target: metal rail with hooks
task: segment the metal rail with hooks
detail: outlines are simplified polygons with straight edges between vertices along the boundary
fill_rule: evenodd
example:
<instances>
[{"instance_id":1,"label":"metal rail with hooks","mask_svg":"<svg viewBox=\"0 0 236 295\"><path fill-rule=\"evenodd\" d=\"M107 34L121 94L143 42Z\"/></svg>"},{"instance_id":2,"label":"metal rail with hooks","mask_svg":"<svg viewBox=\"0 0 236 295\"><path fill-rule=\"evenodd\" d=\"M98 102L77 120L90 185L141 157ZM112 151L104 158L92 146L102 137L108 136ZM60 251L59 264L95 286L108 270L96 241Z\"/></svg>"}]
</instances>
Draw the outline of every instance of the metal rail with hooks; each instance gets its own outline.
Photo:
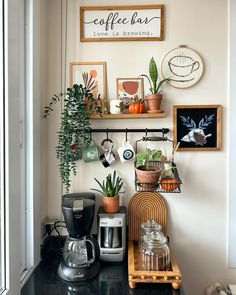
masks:
<instances>
[{"instance_id":1,"label":"metal rail with hooks","mask_svg":"<svg viewBox=\"0 0 236 295\"><path fill-rule=\"evenodd\" d=\"M91 128L87 130L89 131L87 132L94 133L146 133L146 134L150 132L156 132L160 133L165 134L169 133L169 128L161 128L157 129L149 128L141 129L125 128L121 129L105 128L97 129L99 128Z\"/></svg>"}]
</instances>

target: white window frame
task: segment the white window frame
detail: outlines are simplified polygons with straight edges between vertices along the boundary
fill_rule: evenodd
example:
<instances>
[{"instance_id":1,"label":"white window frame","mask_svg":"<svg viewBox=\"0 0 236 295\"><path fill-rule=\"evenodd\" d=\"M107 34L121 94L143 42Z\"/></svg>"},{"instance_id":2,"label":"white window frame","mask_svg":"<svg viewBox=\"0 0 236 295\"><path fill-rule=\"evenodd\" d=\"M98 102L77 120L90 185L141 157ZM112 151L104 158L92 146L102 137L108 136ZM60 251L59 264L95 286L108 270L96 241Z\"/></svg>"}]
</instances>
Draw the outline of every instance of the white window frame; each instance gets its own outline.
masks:
<instances>
[{"instance_id":1,"label":"white window frame","mask_svg":"<svg viewBox=\"0 0 236 295\"><path fill-rule=\"evenodd\" d=\"M236 2L233 0L229 0L229 118L230 116L229 123L229 171L228 175L229 187L228 217L228 266L231 268L236 268L236 210L235 185L236 165L236 154L235 150L236 142L236 132L235 128L236 124L236 118L235 114L236 110L236 103L235 99L236 95L236 85L235 81L236 69L236 58L235 54L236 48Z\"/></svg>"},{"instance_id":2,"label":"white window frame","mask_svg":"<svg viewBox=\"0 0 236 295\"><path fill-rule=\"evenodd\" d=\"M24 21L22 17L22 8L24 4L24 0L4 0L5 28L4 27L5 37L5 95L6 99L5 110L5 159L6 167L5 171L6 223L6 289L2 294L15 295L20 294L20 290L30 274L40 261L40 247L41 237L40 214L40 108L39 59L39 27L40 15L39 10L40 0L27 0L28 16L28 21L26 29L24 31ZM26 174L27 182L25 190L26 196L26 231L29 236L27 246L26 271L21 278L20 257L20 236L21 232L20 223L20 189L21 185L20 180L20 145L21 141L20 110L21 96L23 92L27 99L27 104L26 111L27 117L24 126L28 126L25 131L27 135L25 139L27 152L26 169ZM22 41L22 34L26 35L27 60L24 61L25 65L25 79L22 79L22 53L25 49L25 45ZM22 87L26 87L26 91L22 91ZM27 85L23 84L27 79Z\"/></svg>"}]
</instances>

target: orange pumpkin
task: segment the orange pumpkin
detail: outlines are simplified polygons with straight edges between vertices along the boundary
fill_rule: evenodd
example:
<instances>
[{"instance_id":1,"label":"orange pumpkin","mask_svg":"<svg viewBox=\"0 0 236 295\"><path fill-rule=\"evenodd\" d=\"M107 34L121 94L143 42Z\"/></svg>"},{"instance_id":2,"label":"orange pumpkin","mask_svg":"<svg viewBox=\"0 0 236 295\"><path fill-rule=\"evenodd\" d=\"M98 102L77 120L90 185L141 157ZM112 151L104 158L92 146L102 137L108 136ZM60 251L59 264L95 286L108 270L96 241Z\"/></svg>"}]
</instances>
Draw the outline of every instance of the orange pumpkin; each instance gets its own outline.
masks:
<instances>
[{"instance_id":1,"label":"orange pumpkin","mask_svg":"<svg viewBox=\"0 0 236 295\"><path fill-rule=\"evenodd\" d=\"M144 104L140 103L133 103L129 105L129 112L130 114L134 114L143 113L144 109Z\"/></svg>"},{"instance_id":2,"label":"orange pumpkin","mask_svg":"<svg viewBox=\"0 0 236 295\"><path fill-rule=\"evenodd\" d=\"M172 191L178 188L179 186L178 181L174 178L163 178L162 180L161 178L160 185L161 189L162 189L166 191Z\"/></svg>"}]
</instances>

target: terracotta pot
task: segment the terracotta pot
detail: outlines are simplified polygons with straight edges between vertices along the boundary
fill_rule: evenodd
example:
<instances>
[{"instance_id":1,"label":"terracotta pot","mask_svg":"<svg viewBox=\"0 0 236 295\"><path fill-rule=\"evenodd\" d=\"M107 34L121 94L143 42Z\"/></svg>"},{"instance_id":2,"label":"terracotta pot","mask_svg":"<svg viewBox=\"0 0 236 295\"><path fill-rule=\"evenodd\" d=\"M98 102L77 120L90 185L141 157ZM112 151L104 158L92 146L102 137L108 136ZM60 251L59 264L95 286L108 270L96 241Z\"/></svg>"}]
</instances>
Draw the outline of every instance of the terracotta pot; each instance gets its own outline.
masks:
<instances>
[{"instance_id":1,"label":"terracotta pot","mask_svg":"<svg viewBox=\"0 0 236 295\"><path fill-rule=\"evenodd\" d=\"M137 168L136 169L136 175L138 183L138 187L139 185L144 191L147 190L152 191L157 189L158 187L158 183L161 173L162 169L161 168L157 170L155 167L150 167L150 170L147 171L145 166L141 166Z\"/></svg>"},{"instance_id":2,"label":"terracotta pot","mask_svg":"<svg viewBox=\"0 0 236 295\"><path fill-rule=\"evenodd\" d=\"M158 94L160 93L156 94L150 94L145 96L145 98L147 106L147 112L153 113L164 112L160 109L161 105L162 99L162 94Z\"/></svg>"},{"instance_id":3,"label":"terracotta pot","mask_svg":"<svg viewBox=\"0 0 236 295\"><path fill-rule=\"evenodd\" d=\"M103 196L102 202L103 204L103 208L104 212L109 213L115 213L119 211L119 195L118 195L114 197L109 197Z\"/></svg>"}]
</instances>

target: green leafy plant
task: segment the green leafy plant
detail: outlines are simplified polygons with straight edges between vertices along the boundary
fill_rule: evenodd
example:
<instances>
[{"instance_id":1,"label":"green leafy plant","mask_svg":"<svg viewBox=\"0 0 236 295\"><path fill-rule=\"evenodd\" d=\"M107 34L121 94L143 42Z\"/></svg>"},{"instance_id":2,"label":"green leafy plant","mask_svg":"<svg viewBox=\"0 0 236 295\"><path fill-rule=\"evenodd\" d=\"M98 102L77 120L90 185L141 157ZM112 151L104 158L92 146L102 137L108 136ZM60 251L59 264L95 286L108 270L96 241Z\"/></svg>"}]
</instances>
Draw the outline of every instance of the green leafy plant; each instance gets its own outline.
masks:
<instances>
[{"instance_id":1,"label":"green leafy plant","mask_svg":"<svg viewBox=\"0 0 236 295\"><path fill-rule=\"evenodd\" d=\"M88 111L95 109L99 113L101 112L100 107L96 105L94 98L90 90L82 85L75 84L70 88L68 88L66 93L54 94L49 103L44 109L43 118L47 118L53 110L53 106L63 98L64 98L64 106L61 114L60 129L58 133L58 139L56 149L56 155L59 162L59 173L67 192L68 192L71 184L70 176L72 172L75 176L77 172L76 167L76 161L80 152L82 147L89 144L91 140L89 132L90 128L90 124L88 115Z\"/></svg>"},{"instance_id":2,"label":"green leafy plant","mask_svg":"<svg viewBox=\"0 0 236 295\"><path fill-rule=\"evenodd\" d=\"M120 191L123 185L123 183L122 179L118 176L116 175L116 171L114 171L112 176L110 172L104 181L102 183L96 178L94 178L95 180L98 184L100 188L101 189L91 189L98 192L99 192L105 196L108 197L114 197L118 195L120 193L125 193Z\"/></svg>"},{"instance_id":3,"label":"green leafy plant","mask_svg":"<svg viewBox=\"0 0 236 295\"><path fill-rule=\"evenodd\" d=\"M139 166L145 167L145 170L148 171L149 171L152 166L151 162L155 160L161 160L162 158L162 151L159 149L150 150L152 149L147 149L143 152L140 152L136 154L135 164L136 168L141 167Z\"/></svg>"},{"instance_id":4,"label":"green leafy plant","mask_svg":"<svg viewBox=\"0 0 236 295\"><path fill-rule=\"evenodd\" d=\"M153 57L150 59L149 66L149 76L148 76L145 74L139 75L145 77L148 79L150 86L150 91L152 94L156 94L161 92L161 88L164 82L169 81L171 80L168 78L163 79L158 82L158 79L159 77L156 63Z\"/></svg>"}]
</instances>

